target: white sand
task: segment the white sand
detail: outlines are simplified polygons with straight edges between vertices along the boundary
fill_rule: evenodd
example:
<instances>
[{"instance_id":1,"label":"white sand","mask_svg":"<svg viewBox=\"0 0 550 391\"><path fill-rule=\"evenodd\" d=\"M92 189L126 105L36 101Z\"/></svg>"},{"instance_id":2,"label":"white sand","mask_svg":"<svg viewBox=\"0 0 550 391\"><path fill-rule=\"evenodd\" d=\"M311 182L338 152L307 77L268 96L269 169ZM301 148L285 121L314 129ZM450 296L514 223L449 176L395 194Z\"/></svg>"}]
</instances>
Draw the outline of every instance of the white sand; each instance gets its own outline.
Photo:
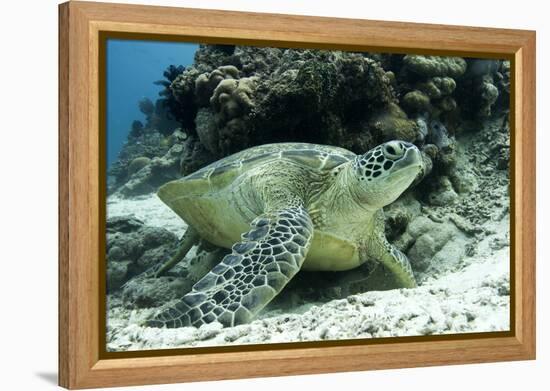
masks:
<instances>
[{"instance_id":1,"label":"white sand","mask_svg":"<svg viewBox=\"0 0 550 391\"><path fill-rule=\"evenodd\" d=\"M126 310L117 298L111 298L108 315L108 350L116 351L172 348L194 346L212 346L234 344L266 343L380 337L499 331L509 330L509 274L508 217L506 213L499 221L489 221L485 224L491 233L476 244L477 252L475 256L466 258L453 270L437 278L428 279L419 288L364 293L318 305L308 305L295 309L293 313L265 312L260 315L258 320L246 325L223 329L220 324L210 324L199 328L161 329L140 327L136 324L152 315L155 309L137 310ZM108 200L108 216L133 214L148 225L167 228L180 236L185 229L185 224L155 196L151 195L129 200L114 198Z\"/></svg>"},{"instance_id":2,"label":"white sand","mask_svg":"<svg viewBox=\"0 0 550 391\"><path fill-rule=\"evenodd\" d=\"M148 226L164 228L174 233L179 237L185 232L187 226L184 221L158 198L156 194L152 193L147 195L139 196L129 199L125 199L117 195L110 196L107 200L107 217L114 217L132 215L144 222Z\"/></svg>"}]
</instances>

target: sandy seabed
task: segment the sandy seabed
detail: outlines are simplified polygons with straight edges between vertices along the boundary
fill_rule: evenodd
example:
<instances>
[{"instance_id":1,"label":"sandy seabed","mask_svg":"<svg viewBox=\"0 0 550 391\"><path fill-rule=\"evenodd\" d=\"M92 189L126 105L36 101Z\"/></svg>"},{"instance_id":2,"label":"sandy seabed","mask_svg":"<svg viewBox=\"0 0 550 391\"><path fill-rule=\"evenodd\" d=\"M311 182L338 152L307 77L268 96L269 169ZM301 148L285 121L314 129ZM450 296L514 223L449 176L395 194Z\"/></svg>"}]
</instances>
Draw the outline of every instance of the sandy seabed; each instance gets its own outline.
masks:
<instances>
[{"instance_id":1,"label":"sandy seabed","mask_svg":"<svg viewBox=\"0 0 550 391\"><path fill-rule=\"evenodd\" d=\"M208 324L198 328L161 329L137 326L144 320L152 315L158 309L126 309L118 295L108 295L107 347L109 351L119 351L229 345L390 337L501 331L510 330L509 250L508 241L509 218L506 212L499 220L487 220L484 229L488 234L476 243L476 252L474 256L465 258L459 265L444 273L439 273L434 277L426 276L418 288L367 292L324 303L311 303L297 307L291 311L271 310L269 306L250 324L227 328L218 323ZM167 229L179 236L185 231L185 224L153 194L126 200L112 195L107 203L109 217L132 214L149 225Z\"/></svg>"}]
</instances>

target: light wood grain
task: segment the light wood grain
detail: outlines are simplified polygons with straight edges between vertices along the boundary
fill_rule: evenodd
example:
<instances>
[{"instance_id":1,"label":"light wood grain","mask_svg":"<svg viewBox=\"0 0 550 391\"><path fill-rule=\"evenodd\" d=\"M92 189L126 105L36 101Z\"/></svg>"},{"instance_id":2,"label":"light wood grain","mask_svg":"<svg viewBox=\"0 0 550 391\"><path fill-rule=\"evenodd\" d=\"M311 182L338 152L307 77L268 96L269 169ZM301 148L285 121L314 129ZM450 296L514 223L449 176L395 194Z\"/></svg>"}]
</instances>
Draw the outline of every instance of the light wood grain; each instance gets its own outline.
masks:
<instances>
[{"instance_id":1,"label":"light wood grain","mask_svg":"<svg viewBox=\"0 0 550 391\"><path fill-rule=\"evenodd\" d=\"M310 17L78 2L71 2L60 5L59 202L59 341L59 381L62 386L73 389L106 386L114 386L313 373L529 359L535 358L535 33L529 31ZM341 47L360 50L472 55L483 57L507 57L513 61L514 69L512 100L515 106L512 114L514 185L514 235L515 335L506 337L375 344L331 347L267 350L251 352L209 353L174 356L113 359L100 359L99 294L100 225L98 217L102 201L99 197L100 159L99 129L98 56L100 31L131 32L185 36L189 39L290 46Z\"/></svg>"}]
</instances>

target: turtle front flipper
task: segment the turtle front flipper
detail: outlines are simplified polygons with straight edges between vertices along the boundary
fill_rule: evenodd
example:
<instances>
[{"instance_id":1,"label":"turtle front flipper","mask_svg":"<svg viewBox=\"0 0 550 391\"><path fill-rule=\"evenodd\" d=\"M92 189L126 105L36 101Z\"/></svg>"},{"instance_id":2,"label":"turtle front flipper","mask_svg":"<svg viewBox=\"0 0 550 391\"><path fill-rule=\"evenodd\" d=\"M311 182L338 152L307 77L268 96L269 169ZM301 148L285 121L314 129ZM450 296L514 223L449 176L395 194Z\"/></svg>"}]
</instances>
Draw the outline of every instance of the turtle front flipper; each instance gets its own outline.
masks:
<instances>
[{"instance_id":1,"label":"turtle front flipper","mask_svg":"<svg viewBox=\"0 0 550 391\"><path fill-rule=\"evenodd\" d=\"M250 231L242 235L242 241L233 245L231 253L225 256L219 264L193 286L192 291L186 295L174 306L164 310L152 319L144 324L152 327L169 327L198 326L216 321L228 327L248 322L275 297L299 270L307 254L313 234L313 225L307 212L302 206L294 206L262 214L252 221Z\"/></svg>"},{"instance_id":2,"label":"turtle front flipper","mask_svg":"<svg viewBox=\"0 0 550 391\"><path fill-rule=\"evenodd\" d=\"M388 242L385 236L384 221L384 215L381 209L374 217L375 233L369 245L368 251L368 256L385 267L392 275L397 285L403 288L415 288L417 285L408 257Z\"/></svg>"},{"instance_id":3,"label":"turtle front flipper","mask_svg":"<svg viewBox=\"0 0 550 391\"><path fill-rule=\"evenodd\" d=\"M392 245L388 244L389 247L387 252L383 254L380 261L393 275L400 287L407 288L415 288L417 285L410 263L406 255Z\"/></svg>"}]
</instances>

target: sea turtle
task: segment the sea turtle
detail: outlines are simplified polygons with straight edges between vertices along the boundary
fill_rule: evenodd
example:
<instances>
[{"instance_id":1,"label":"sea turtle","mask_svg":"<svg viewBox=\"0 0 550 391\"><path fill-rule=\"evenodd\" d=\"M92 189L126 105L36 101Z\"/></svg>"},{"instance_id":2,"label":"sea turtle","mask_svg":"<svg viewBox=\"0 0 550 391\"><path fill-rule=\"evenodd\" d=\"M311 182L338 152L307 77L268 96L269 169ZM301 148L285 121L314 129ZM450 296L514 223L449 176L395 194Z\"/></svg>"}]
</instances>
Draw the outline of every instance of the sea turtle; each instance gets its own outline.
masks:
<instances>
[{"instance_id":1,"label":"sea turtle","mask_svg":"<svg viewBox=\"0 0 550 391\"><path fill-rule=\"evenodd\" d=\"M232 250L216 266L194 285L191 291L172 307L162 310L144 324L151 327L170 327L197 326L216 321L226 326L247 323L280 292L299 270L340 271L353 269L368 261L385 266L402 287L415 287L416 283L408 259L385 239L383 207L393 202L415 179L423 169L422 158L417 146L403 141L388 141L360 156L340 147L302 143L281 143L261 145L247 149L213 163L181 179L167 183L158 190L158 196L189 225L179 253L158 272L164 272L185 256L198 236L217 246Z\"/></svg>"}]
</instances>

